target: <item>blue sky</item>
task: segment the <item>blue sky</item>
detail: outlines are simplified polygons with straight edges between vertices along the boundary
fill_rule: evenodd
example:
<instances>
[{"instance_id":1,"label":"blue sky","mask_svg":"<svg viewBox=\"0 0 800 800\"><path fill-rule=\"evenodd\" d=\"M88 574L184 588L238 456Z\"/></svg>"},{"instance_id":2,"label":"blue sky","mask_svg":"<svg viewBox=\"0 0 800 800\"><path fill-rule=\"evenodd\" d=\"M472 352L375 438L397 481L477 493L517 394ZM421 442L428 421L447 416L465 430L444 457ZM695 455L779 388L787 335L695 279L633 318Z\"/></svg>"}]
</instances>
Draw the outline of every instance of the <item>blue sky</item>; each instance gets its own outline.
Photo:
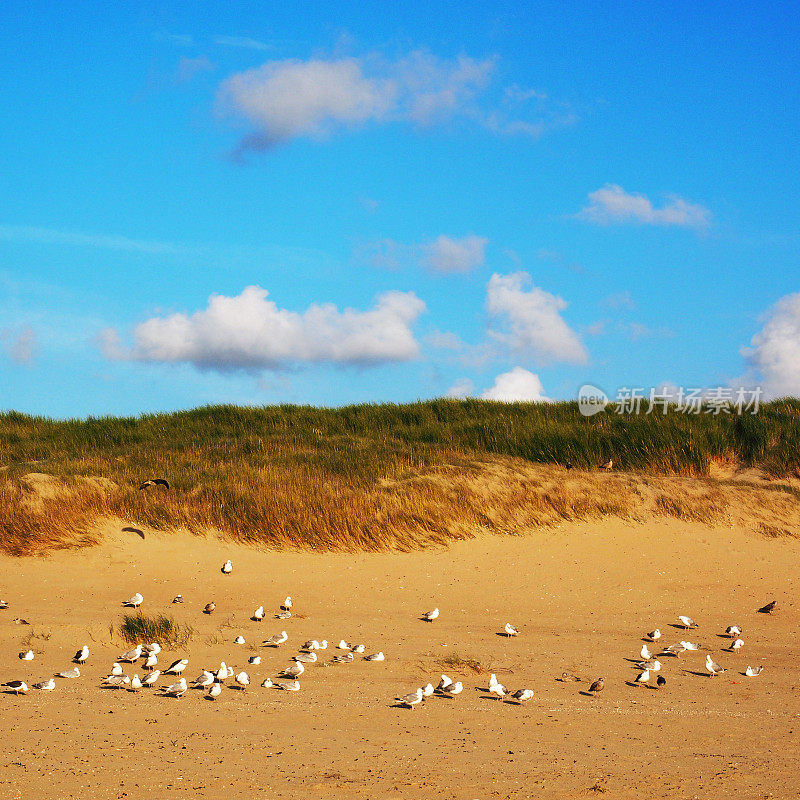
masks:
<instances>
[{"instance_id":1,"label":"blue sky","mask_svg":"<svg viewBox=\"0 0 800 800\"><path fill-rule=\"evenodd\" d=\"M203 3L114 8L98 3L11 2L0 6L0 113L4 133L0 161L0 408L59 417L135 413L225 402L339 404L469 395L503 399L574 398L580 385L593 382L612 396L621 387L762 385L769 396L800 395L800 119L800 17L796 3L740 8L715 4L622 3L398 4L395 9L334 4Z\"/></svg>"}]
</instances>

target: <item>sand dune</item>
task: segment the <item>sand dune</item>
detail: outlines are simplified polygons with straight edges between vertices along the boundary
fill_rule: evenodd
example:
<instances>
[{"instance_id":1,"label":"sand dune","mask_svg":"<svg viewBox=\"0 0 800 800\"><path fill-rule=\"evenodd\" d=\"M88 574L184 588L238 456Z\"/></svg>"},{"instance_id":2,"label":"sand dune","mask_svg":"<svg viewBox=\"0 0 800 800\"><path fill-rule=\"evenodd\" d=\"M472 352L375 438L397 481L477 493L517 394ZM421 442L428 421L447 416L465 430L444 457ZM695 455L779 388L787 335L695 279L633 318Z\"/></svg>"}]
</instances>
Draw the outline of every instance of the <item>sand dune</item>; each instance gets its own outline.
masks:
<instances>
[{"instance_id":1,"label":"sand dune","mask_svg":"<svg viewBox=\"0 0 800 800\"><path fill-rule=\"evenodd\" d=\"M485 536L440 549L404 554L321 554L263 551L209 537L124 531L125 521L108 522L100 546L17 560L3 555L0 594L11 606L0 613L0 680L37 681L68 667L75 651L86 642L92 651L80 678L24 697L0 694L4 736L1 798L227 797L413 798L642 797L713 797L791 797L797 786L793 741L798 722L796 652L800 542L792 538L771 539L737 528L713 528L660 518L642 526L615 519L568 525L516 537ZM224 661L251 674L248 691L225 690L215 703L193 689L181 700L98 687L125 644L114 630L121 617L120 601L137 590L144 595L143 613L168 613L196 630L187 647L159 654L161 665L188 656L191 677ZM729 671L713 679L701 675L707 650L662 660L666 689L629 688L644 632L660 626L664 645L686 637L670 623L687 613L701 624L692 634ZM276 676L299 645L309 638L365 642L368 652L385 651L386 662L324 666L335 650L307 668L298 693L259 688L263 678ZM392 698L438 678L441 671L464 683L464 693L452 699L432 697L415 710L392 708ZM511 690L528 685L536 694L523 707L492 699L484 692L491 671ZM263 603L269 615L289 593L295 600L295 616L285 621L251 622L252 609ZM742 627L746 646L738 653L721 652L729 643L717 635L734 622ZM250 648L283 628L291 638L282 648ZM597 699L579 693L603 674L606 688ZM419 621L420 610L438 606L442 614L433 624ZM497 636L509 619L521 629L518 637ZM757 679L741 676L747 664L767 666ZM565 669L584 677L582 684L555 680ZM754 613L771 598L779 602L773 616ZM37 654L33 662L21 662L16 655L28 646ZM458 658L480 662L482 673L458 664ZM218 604L213 616L200 613L211 598ZM236 567L228 576L218 568L229 557ZM263 657L260 665L246 664L254 649ZM232 644L241 633L248 645ZM186 603L170 604L180 592Z\"/></svg>"}]
</instances>

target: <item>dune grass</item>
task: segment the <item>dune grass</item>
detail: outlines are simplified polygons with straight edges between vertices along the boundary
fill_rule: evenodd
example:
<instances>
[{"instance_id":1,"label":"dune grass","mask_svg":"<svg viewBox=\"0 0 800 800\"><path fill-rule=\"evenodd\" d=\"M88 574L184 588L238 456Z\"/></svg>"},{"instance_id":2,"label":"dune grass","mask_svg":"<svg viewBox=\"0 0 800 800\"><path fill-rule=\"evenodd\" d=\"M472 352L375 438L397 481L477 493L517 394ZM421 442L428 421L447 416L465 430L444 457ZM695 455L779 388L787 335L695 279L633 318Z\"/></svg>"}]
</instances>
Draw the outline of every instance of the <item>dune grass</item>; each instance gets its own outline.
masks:
<instances>
[{"instance_id":1,"label":"dune grass","mask_svg":"<svg viewBox=\"0 0 800 800\"><path fill-rule=\"evenodd\" d=\"M763 405L757 415L667 414L618 415L611 407L591 418L582 418L575 403L509 404L472 400L440 400L403 405L363 405L337 409L290 406L251 408L216 406L168 414L58 421L11 412L0 415L0 548L15 555L92 543L92 525L99 517L112 516L153 529L217 530L240 540L270 545L333 550L410 549L471 535L477 528L511 533L525 526L611 513L625 516L635 512L641 493L622 481L600 488L597 466L613 457L616 471L643 476L707 476L712 463L757 465L772 478L800 478L800 400L785 400ZM657 512L686 518L718 514L725 503L706 492L704 509L696 510L686 498L664 496L657 504ZM550 479L533 479L526 465L572 465L576 470ZM143 479L168 478L172 488L138 491ZM586 480L572 485L563 477L580 471Z\"/></svg>"},{"instance_id":2,"label":"dune grass","mask_svg":"<svg viewBox=\"0 0 800 800\"><path fill-rule=\"evenodd\" d=\"M189 626L177 622L170 616L162 614L150 616L140 613L135 614L125 614L119 626L119 633L127 643L135 645L156 642L163 646L174 648L185 646L191 639L195 631Z\"/></svg>"}]
</instances>

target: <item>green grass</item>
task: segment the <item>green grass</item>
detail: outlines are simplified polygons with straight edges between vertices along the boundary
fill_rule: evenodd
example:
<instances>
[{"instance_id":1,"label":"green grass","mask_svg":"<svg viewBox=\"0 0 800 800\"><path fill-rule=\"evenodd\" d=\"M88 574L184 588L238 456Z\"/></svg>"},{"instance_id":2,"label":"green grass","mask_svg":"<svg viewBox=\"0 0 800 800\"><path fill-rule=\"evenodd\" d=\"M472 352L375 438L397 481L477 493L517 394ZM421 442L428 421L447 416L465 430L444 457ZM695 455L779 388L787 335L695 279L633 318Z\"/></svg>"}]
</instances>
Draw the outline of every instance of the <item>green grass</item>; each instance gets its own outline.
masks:
<instances>
[{"instance_id":1,"label":"green grass","mask_svg":"<svg viewBox=\"0 0 800 800\"><path fill-rule=\"evenodd\" d=\"M119 626L119 633L126 642L135 645L155 642L167 647L181 647L187 645L195 631L189 626L176 622L172 617L162 614L151 616L138 613L136 614L125 614Z\"/></svg>"},{"instance_id":2,"label":"green grass","mask_svg":"<svg viewBox=\"0 0 800 800\"><path fill-rule=\"evenodd\" d=\"M616 470L654 476L705 476L714 461L759 466L772 477L800 477L800 400L785 400L763 405L757 415L689 415L675 411L638 416L614 414L613 406L591 418L581 417L576 403L506 404L475 400L437 400L403 405L363 405L334 409L287 405L259 408L216 406L168 414L58 421L11 412L0 414L0 548L16 554L93 542L88 532L98 516L113 516L161 531L181 527L194 531L216 529L245 541L320 549L405 549L444 542L473 526L511 530L520 527L516 508L531 507L530 487L521 480L507 510L490 507L467 486L485 462L567 465L589 471L613 457ZM624 513L629 504L617 498L576 497L556 487L534 500L542 510L549 503L568 519L597 513ZM65 489L62 500L36 504L25 474L44 473L57 477ZM152 477L167 477L172 489L139 492L139 482ZM117 488L87 483L86 477L109 479ZM669 499L662 500L663 513L672 513Z\"/></svg>"}]
</instances>

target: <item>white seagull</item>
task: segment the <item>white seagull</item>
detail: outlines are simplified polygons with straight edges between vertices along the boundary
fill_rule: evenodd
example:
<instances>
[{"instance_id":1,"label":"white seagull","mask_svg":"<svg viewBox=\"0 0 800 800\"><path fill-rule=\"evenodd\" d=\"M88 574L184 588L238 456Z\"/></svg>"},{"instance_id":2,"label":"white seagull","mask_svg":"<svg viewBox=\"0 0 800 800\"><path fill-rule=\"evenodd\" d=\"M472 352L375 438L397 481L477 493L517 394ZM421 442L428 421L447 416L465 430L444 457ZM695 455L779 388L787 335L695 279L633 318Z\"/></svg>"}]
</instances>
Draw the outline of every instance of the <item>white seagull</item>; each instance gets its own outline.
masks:
<instances>
[{"instance_id":1,"label":"white seagull","mask_svg":"<svg viewBox=\"0 0 800 800\"><path fill-rule=\"evenodd\" d=\"M115 675L123 675L123 667L117 662L113 662L111 672L110 674Z\"/></svg>"},{"instance_id":2,"label":"white seagull","mask_svg":"<svg viewBox=\"0 0 800 800\"><path fill-rule=\"evenodd\" d=\"M293 607L293 602L291 597L287 596L281 605L281 611L290 611Z\"/></svg>"},{"instance_id":3,"label":"white seagull","mask_svg":"<svg viewBox=\"0 0 800 800\"><path fill-rule=\"evenodd\" d=\"M446 686L441 690L444 695L450 696L454 696L461 693L463 689L463 685L461 681L457 681Z\"/></svg>"},{"instance_id":4,"label":"white seagull","mask_svg":"<svg viewBox=\"0 0 800 800\"><path fill-rule=\"evenodd\" d=\"M240 671L239 673L235 675L235 680L238 685L244 689L250 685L250 679L248 673L244 671Z\"/></svg>"},{"instance_id":5,"label":"white seagull","mask_svg":"<svg viewBox=\"0 0 800 800\"><path fill-rule=\"evenodd\" d=\"M222 566L220 571L224 574L229 574L232 572L233 568L231 560L229 558Z\"/></svg>"},{"instance_id":6,"label":"white seagull","mask_svg":"<svg viewBox=\"0 0 800 800\"><path fill-rule=\"evenodd\" d=\"M332 663L350 663L354 661L354 655L351 651L346 653L337 655L332 658Z\"/></svg>"},{"instance_id":7,"label":"white seagull","mask_svg":"<svg viewBox=\"0 0 800 800\"><path fill-rule=\"evenodd\" d=\"M154 685L158 679L161 674L159 670L155 670L141 680L144 687L150 687Z\"/></svg>"},{"instance_id":8,"label":"white seagull","mask_svg":"<svg viewBox=\"0 0 800 800\"><path fill-rule=\"evenodd\" d=\"M297 655L292 657L292 661L303 663L315 663L318 659L317 653L313 651L306 653L301 653Z\"/></svg>"},{"instance_id":9,"label":"white seagull","mask_svg":"<svg viewBox=\"0 0 800 800\"><path fill-rule=\"evenodd\" d=\"M521 704L526 701L530 699L534 696L533 690L526 688L522 688L513 693L511 697L516 700Z\"/></svg>"},{"instance_id":10,"label":"white seagull","mask_svg":"<svg viewBox=\"0 0 800 800\"><path fill-rule=\"evenodd\" d=\"M234 639L234 644L245 644L245 639L243 636L239 635Z\"/></svg>"},{"instance_id":11,"label":"white seagull","mask_svg":"<svg viewBox=\"0 0 800 800\"><path fill-rule=\"evenodd\" d=\"M110 675L102 680L101 685L102 687L111 688L123 688L125 685L130 683L130 678L127 676L116 676Z\"/></svg>"},{"instance_id":12,"label":"white seagull","mask_svg":"<svg viewBox=\"0 0 800 800\"><path fill-rule=\"evenodd\" d=\"M207 695L210 699L216 700L220 695L222 690L222 684L213 681L208 690Z\"/></svg>"},{"instance_id":13,"label":"white seagull","mask_svg":"<svg viewBox=\"0 0 800 800\"><path fill-rule=\"evenodd\" d=\"M185 678L180 678L179 681L161 689L164 695L179 698L185 694L188 688L187 683Z\"/></svg>"},{"instance_id":14,"label":"white seagull","mask_svg":"<svg viewBox=\"0 0 800 800\"><path fill-rule=\"evenodd\" d=\"M137 592L130 599L123 601L122 605L126 607L130 607L137 608L143 603L143 596Z\"/></svg>"},{"instance_id":15,"label":"white seagull","mask_svg":"<svg viewBox=\"0 0 800 800\"><path fill-rule=\"evenodd\" d=\"M636 666L641 670L646 670L656 672L661 669L661 663L656 659L652 659L654 660L650 660L637 663Z\"/></svg>"},{"instance_id":16,"label":"white seagull","mask_svg":"<svg viewBox=\"0 0 800 800\"><path fill-rule=\"evenodd\" d=\"M710 653L706 655L706 667L712 676L719 674L726 671L725 669L711 659Z\"/></svg>"},{"instance_id":17,"label":"white seagull","mask_svg":"<svg viewBox=\"0 0 800 800\"><path fill-rule=\"evenodd\" d=\"M252 619L260 622L264 620L265 613L263 605L260 605L254 612Z\"/></svg>"},{"instance_id":18,"label":"white seagull","mask_svg":"<svg viewBox=\"0 0 800 800\"><path fill-rule=\"evenodd\" d=\"M650 671L646 669L637 675L637 676L634 680L635 683L639 685L643 685L649 681L650 677Z\"/></svg>"},{"instance_id":19,"label":"white seagull","mask_svg":"<svg viewBox=\"0 0 800 800\"><path fill-rule=\"evenodd\" d=\"M437 691L443 691L454 683L448 675L442 674L439 682L436 688Z\"/></svg>"},{"instance_id":20,"label":"white seagull","mask_svg":"<svg viewBox=\"0 0 800 800\"><path fill-rule=\"evenodd\" d=\"M683 615L679 615L678 618L682 624L685 629L695 628L700 626L690 617Z\"/></svg>"},{"instance_id":21,"label":"white seagull","mask_svg":"<svg viewBox=\"0 0 800 800\"><path fill-rule=\"evenodd\" d=\"M438 607L435 607L432 611L424 612L421 617L423 620L431 622L438 618L440 613Z\"/></svg>"},{"instance_id":22,"label":"white seagull","mask_svg":"<svg viewBox=\"0 0 800 800\"><path fill-rule=\"evenodd\" d=\"M35 656L34 651L30 649L22 653L21 651L18 655L19 659L29 661L34 660Z\"/></svg>"},{"instance_id":23,"label":"white seagull","mask_svg":"<svg viewBox=\"0 0 800 800\"><path fill-rule=\"evenodd\" d=\"M300 681L296 680L274 684L277 688L282 690L289 691L300 691Z\"/></svg>"},{"instance_id":24,"label":"white seagull","mask_svg":"<svg viewBox=\"0 0 800 800\"><path fill-rule=\"evenodd\" d=\"M421 703L423 699L423 689L419 687L416 691L405 695L396 697L395 700L401 704L411 708Z\"/></svg>"},{"instance_id":25,"label":"white seagull","mask_svg":"<svg viewBox=\"0 0 800 800\"><path fill-rule=\"evenodd\" d=\"M135 674L131 680L129 689L132 691L137 691L142 689L143 685L141 680L138 675L139 674Z\"/></svg>"},{"instance_id":26,"label":"white seagull","mask_svg":"<svg viewBox=\"0 0 800 800\"><path fill-rule=\"evenodd\" d=\"M519 632L517 628L513 625L511 623L507 622L504 627L504 631L506 635L510 637L517 636Z\"/></svg>"},{"instance_id":27,"label":"white seagull","mask_svg":"<svg viewBox=\"0 0 800 800\"><path fill-rule=\"evenodd\" d=\"M56 685L54 678L50 677L47 681L40 682L33 684L32 688L39 690L48 691L53 691Z\"/></svg>"},{"instance_id":28,"label":"white seagull","mask_svg":"<svg viewBox=\"0 0 800 800\"><path fill-rule=\"evenodd\" d=\"M138 643L135 647L119 656L117 660L131 663L137 660L141 657L142 653L142 645Z\"/></svg>"},{"instance_id":29,"label":"white seagull","mask_svg":"<svg viewBox=\"0 0 800 800\"><path fill-rule=\"evenodd\" d=\"M274 619L283 620L288 619L292 617L291 611L286 610L278 613L274 615Z\"/></svg>"},{"instance_id":30,"label":"white seagull","mask_svg":"<svg viewBox=\"0 0 800 800\"><path fill-rule=\"evenodd\" d=\"M15 680L9 682L3 683L2 686L6 687L12 692L18 695L20 694L24 694L28 692L28 685L23 681Z\"/></svg>"},{"instance_id":31,"label":"white seagull","mask_svg":"<svg viewBox=\"0 0 800 800\"><path fill-rule=\"evenodd\" d=\"M142 654L154 654L156 655L160 653L162 648L157 642L155 642L148 644L142 644Z\"/></svg>"},{"instance_id":32,"label":"white seagull","mask_svg":"<svg viewBox=\"0 0 800 800\"><path fill-rule=\"evenodd\" d=\"M646 644L643 644L640 653L641 658L645 660L649 660L652 656L652 655L648 648Z\"/></svg>"},{"instance_id":33,"label":"white seagull","mask_svg":"<svg viewBox=\"0 0 800 800\"><path fill-rule=\"evenodd\" d=\"M763 669L763 665L756 668L749 666L746 668L745 675L748 677L754 677L760 675Z\"/></svg>"},{"instance_id":34,"label":"white seagull","mask_svg":"<svg viewBox=\"0 0 800 800\"><path fill-rule=\"evenodd\" d=\"M657 627L656 629L646 634L646 635L651 641L655 641L661 638L661 632Z\"/></svg>"},{"instance_id":35,"label":"white seagull","mask_svg":"<svg viewBox=\"0 0 800 800\"><path fill-rule=\"evenodd\" d=\"M269 688L273 687L273 682L270 678L266 678L261 684L261 686L265 688Z\"/></svg>"},{"instance_id":36,"label":"white seagull","mask_svg":"<svg viewBox=\"0 0 800 800\"><path fill-rule=\"evenodd\" d=\"M277 647L288 640L288 635L286 631L282 631L280 634L276 634L271 637L263 642L263 646L272 646Z\"/></svg>"},{"instance_id":37,"label":"white seagull","mask_svg":"<svg viewBox=\"0 0 800 800\"><path fill-rule=\"evenodd\" d=\"M196 688L206 688L216 681L213 673L205 669L192 683L191 685Z\"/></svg>"},{"instance_id":38,"label":"white seagull","mask_svg":"<svg viewBox=\"0 0 800 800\"><path fill-rule=\"evenodd\" d=\"M491 676L489 687L488 689L489 693L496 695L500 699L504 697L507 693L505 687L497 681L496 677L493 673Z\"/></svg>"},{"instance_id":39,"label":"white seagull","mask_svg":"<svg viewBox=\"0 0 800 800\"><path fill-rule=\"evenodd\" d=\"M157 665L158 659L156 653L149 653L146 658L143 665L145 669L151 670Z\"/></svg>"},{"instance_id":40,"label":"white seagull","mask_svg":"<svg viewBox=\"0 0 800 800\"><path fill-rule=\"evenodd\" d=\"M176 661L168 668L164 672L164 674L179 674L183 672L188 665L189 660L184 658Z\"/></svg>"},{"instance_id":41,"label":"white seagull","mask_svg":"<svg viewBox=\"0 0 800 800\"><path fill-rule=\"evenodd\" d=\"M363 654L365 650L365 645L363 644L357 644L352 647L352 652L354 653Z\"/></svg>"},{"instance_id":42,"label":"white seagull","mask_svg":"<svg viewBox=\"0 0 800 800\"><path fill-rule=\"evenodd\" d=\"M696 651L700 649L700 645L689 641L681 641L680 644L686 651Z\"/></svg>"},{"instance_id":43,"label":"white seagull","mask_svg":"<svg viewBox=\"0 0 800 800\"><path fill-rule=\"evenodd\" d=\"M433 684L429 682L422 689L424 697L428 697L434 694L435 690Z\"/></svg>"},{"instance_id":44,"label":"white seagull","mask_svg":"<svg viewBox=\"0 0 800 800\"><path fill-rule=\"evenodd\" d=\"M730 650L735 651L741 649L744 645L744 640L738 637L730 646Z\"/></svg>"},{"instance_id":45,"label":"white seagull","mask_svg":"<svg viewBox=\"0 0 800 800\"><path fill-rule=\"evenodd\" d=\"M88 659L89 653L89 648L86 644L74 655L73 661L77 663L84 663Z\"/></svg>"},{"instance_id":46,"label":"white seagull","mask_svg":"<svg viewBox=\"0 0 800 800\"><path fill-rule=\"evenodd\" d=\"M351 650L351 646L343 639L338 643L337 647L338 649L347 650Z\"/></svg>"},{"instance_id":47,"label":"white seagull","mask_svg":"<svg viewBox=\"0 0 800 800\"><path fill-rule=\"evenodd\" d=\"M77 678L81 676L80 670L76 665L74 668L57 673L54 677L71 678Z\"/></svg>"},{"instance_id":48,"label":"white seagull","mask_svg":"<svg viewBox=\"0 0 800 800\"><path fill-rule=\"evenodd\" d=\"M254 665L260 665L261 661L261 656L257 655L253 655L248 658L248 663Z\"/></svg>"},{"instance_id":49,"label":"white seagull","mask_svg":"<svg viewBox=\"0 0 800 800\"><path fill-rule=\"evenodd\" d=\"M296 662L285 669L280 673L279 677L291 678L295 679L300 677L305 672L305 667L302 663Z\"/></svg>"},{"instance_id":50,"label":"white seagull","mask_svg":"<svg viewBox=\"0 0 800 800\"><path fill-rule=\"evenodd\" d=\"M726 627L725 634L732 638L734 638L741 635L742 631L740 627L736 625Z\"/></svg>"},{"instance_id":51,"label":"white seagull","mask_svg":"<svg viewBox=\"0 0 800 800\"><path fill-rule=\"evenodd\" d=\"M371 655L363 656L365 661L385 661L385 656L383 652L379 651L380 652Z\"/></svg>"}]
</instances>

